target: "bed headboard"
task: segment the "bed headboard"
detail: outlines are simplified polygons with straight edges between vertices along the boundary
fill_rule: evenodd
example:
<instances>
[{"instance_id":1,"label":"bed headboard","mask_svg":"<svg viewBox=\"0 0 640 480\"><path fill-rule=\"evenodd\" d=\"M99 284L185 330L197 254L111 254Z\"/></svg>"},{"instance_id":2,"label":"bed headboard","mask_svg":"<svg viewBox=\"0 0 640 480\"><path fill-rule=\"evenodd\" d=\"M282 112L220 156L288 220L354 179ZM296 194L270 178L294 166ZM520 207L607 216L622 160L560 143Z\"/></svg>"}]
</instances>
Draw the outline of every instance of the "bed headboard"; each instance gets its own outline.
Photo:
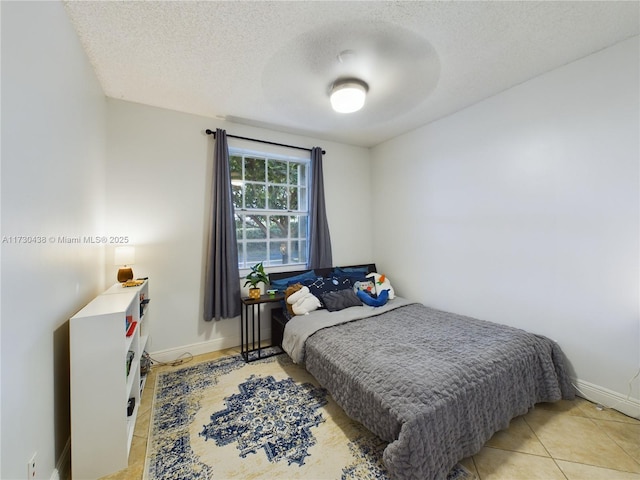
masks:
<instances>
[{"instance_id":1,"label":"bed headboard","mask_svg":"<svg viewBox=\"0 0 640 480\"><path fill-rule=\"evenodd\" d=\"M284 279L298 275L309 271L310 269L293 271L283 272L273 272L268 274L270 281ZM369 264L351 265L345 266L341 266L341 268L366 267L368 273L376 272L376 265L373 263ZM335 267L331 267L327 268L319 268L313 269L318 276L324 277L328 275L332 272Z\"/></svg>"}]
</instances>

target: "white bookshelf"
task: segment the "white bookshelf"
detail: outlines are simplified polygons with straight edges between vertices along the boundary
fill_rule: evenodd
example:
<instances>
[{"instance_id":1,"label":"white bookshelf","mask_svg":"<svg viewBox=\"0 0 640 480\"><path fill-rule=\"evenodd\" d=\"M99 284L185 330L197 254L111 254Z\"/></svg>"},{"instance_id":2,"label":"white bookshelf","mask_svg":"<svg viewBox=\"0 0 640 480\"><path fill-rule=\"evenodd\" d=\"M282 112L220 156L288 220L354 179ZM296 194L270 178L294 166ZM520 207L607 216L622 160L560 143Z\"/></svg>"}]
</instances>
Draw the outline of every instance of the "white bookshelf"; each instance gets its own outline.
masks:
<instances>
[{"instance_id":1,"label":"white bookshelf","mask_svg":"<svg viewBox=\"0 0 640 480\"><path fill-rule=\"evenodd\" d=\"M140 361L148 340L148 317L143 299L148 299L148 280L138 287L124 287L120 284L116 284L94 299L70 319L71 434L72 479L87 479L98 478L127 467L135 423L139 409L144 379L141 378ZM135 408L131 415L127 416L127 405L130 398L135 398ZM137 322L130 336L126 335L127 316L130 323ZM127 357L130 350L134 355L127 375Z\"/></svg>"}]
</instances>

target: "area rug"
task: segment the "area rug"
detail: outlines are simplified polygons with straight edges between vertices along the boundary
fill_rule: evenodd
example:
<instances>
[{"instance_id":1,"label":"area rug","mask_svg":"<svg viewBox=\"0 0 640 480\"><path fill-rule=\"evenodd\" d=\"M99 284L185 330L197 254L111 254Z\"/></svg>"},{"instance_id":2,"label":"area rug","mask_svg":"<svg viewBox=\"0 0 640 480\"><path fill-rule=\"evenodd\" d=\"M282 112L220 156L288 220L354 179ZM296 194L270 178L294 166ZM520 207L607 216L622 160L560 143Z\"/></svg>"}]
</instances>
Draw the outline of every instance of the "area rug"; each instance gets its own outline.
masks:
<instances>
[{"instance_id":1,"label":"area rug","mask_svg":"<svg viewBox=\"0 0 640 480\"><path fill-rule=\"evenodd\" d=\"M386 444L358 423L348 418L331 397L304 368L293 363L286 354L246 363L239 354L157 375L143 480L266 479L371 479L388 480L387 472L382 462L382 453ZM448 480L470 480L476 477L458 464L448 476Z\"/></svg>"}]
</instances>

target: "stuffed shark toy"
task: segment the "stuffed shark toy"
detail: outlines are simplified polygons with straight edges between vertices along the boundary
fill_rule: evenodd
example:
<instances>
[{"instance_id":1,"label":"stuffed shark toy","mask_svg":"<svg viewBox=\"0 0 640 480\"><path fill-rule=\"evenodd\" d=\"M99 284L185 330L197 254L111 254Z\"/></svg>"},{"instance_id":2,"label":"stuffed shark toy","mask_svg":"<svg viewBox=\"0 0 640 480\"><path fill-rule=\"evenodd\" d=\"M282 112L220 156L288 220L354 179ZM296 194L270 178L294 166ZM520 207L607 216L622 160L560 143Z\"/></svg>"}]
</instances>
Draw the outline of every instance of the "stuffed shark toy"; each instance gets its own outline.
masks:
<instances>
[{"instance_id":1,"label":"stuffed shark toy","mask_svg":"<svg viewBox=\"0 0 640 480\"><path fill-rule=\"evenodd\" d=\"M389 290L384 290L379 294L378 294L377 298L372 297L369 293L359 290L356 294L361 301L367 305L374 307L378 307L386 304L389 299Z\"/></svg>"},{"instance_id":2,"label":"stuffed shark toy","mask_svg":"<svg viewBox=\"0 0 640 480\"><path fill-rule=\"evenodd\" d=\"M392 299L395 298L394 290L390 283L389 279L383 274L375 273L371 273L365 276L368 278L373 278L375 286L375 294L379 297L383 291L388 291L388 299Z\"/></svg>"}]
</instances>

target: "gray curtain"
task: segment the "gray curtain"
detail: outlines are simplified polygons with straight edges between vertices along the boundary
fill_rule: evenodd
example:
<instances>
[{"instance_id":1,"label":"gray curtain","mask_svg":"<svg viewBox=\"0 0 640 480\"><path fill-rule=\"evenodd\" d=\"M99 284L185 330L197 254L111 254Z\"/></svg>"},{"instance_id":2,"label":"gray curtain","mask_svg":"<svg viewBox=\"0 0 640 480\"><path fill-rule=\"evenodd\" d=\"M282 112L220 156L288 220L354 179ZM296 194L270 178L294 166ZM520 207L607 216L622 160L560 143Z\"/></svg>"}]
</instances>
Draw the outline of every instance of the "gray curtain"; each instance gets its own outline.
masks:
<instances>
[{"instance_id":1,"label":"gray curtain","mask_svg":"<svg viewBox=\"0 0 640 480\"><path fill-rule=\"evenodd\" d=\"M311 151L311 182L309 224L309 255L307 267L311 269L318 268L326 268L333 267L330 235L326 215L324 189L323 181L322 150L320 147L314 147Z\"/></svg>"},{"instance_id":2,"label":"gray curtain","mask_svg":"<svg viewBox=\"0 0 640 480\"><path fill-rule=\"evenodd\" d=\"M240 315L240 282L238 264L236 236L230 174L228 145L226 131L217 128L215 138L215 147L213 163L213 173L210 222L206 264L204 321L211 321L215 319L234 317Z\"/></svg>"}]
</instances>

